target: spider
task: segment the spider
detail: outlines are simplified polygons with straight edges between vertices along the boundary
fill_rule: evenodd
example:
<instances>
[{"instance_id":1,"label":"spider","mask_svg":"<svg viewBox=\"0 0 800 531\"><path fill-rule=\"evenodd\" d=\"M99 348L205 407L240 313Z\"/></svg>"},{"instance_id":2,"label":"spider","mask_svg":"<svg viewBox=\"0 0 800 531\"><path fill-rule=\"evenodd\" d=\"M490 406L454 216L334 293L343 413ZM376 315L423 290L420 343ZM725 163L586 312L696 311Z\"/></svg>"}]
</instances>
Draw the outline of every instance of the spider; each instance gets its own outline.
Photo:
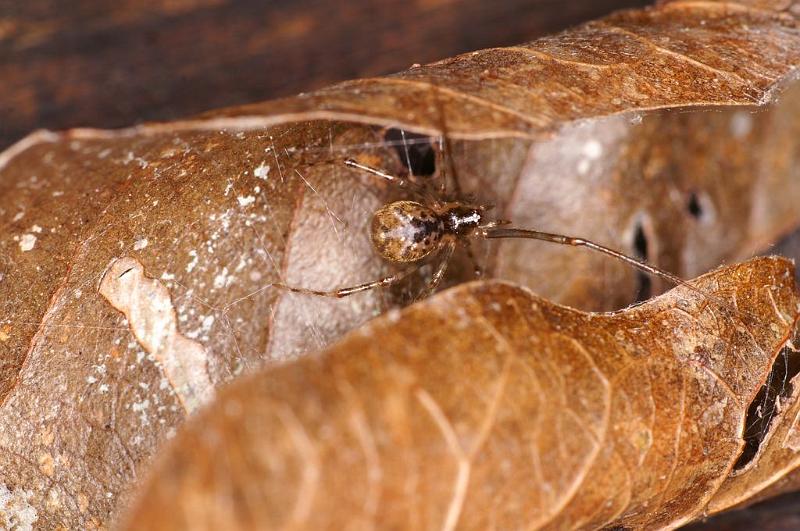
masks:
<instances>
[{"instance_id":1,"label":"spider","mask_svg":"<svg viewBox=\"0 0 800 531\"><path fill-rule=\"evenodd\" d=\"M384 259L395 264L409 266L395 274L370 282L327 291L302 288L279 284L273 286L293 292L328 297L341 298L372 289L397 283L417 271L431 260L438 262L434 272L424 289L416 298L421 298L434 291L440 282L457 247L463 244L475 264L469 244L471 239L528 238L566 245L583 247L611 256L644 272L663 278L676 285L683 285L687 283L677 276L613 249L583 238L512 227L510 221L489 219L488 214L493 206L476 203L469 199L458 199L461 191L452 161L448 160L457 197L449 200L438 199L445 197L447 177L442 170L438 196L434 194L428 182L419 183L361 163L353 159L345 159L345 165L415 192L422 200L400 200L387 203L374 212L370 226L370 237L375 251ZM409 169L411 165L404 134L401 130ZM436 151L439 158L444 151L450 156L449 146ZM480 267L475 266L476 277L481 275Z\"/></svg>"}]
</instances>

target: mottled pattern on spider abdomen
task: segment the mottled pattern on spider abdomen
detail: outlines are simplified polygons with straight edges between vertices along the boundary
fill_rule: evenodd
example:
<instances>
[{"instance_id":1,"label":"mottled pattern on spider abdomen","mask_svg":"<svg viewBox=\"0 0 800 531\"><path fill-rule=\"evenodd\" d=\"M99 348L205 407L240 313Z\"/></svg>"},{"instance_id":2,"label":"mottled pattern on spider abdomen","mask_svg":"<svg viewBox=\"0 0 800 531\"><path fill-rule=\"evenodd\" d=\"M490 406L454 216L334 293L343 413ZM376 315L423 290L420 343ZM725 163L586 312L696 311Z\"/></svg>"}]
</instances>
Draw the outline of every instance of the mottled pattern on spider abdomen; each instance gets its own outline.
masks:
<instances>
[{"instance_id":1,"label":"mottled pattern on spider abdomen","mask_svg":"<svg viewBox=\"0 0 800 531\"><path fill-rule=\"evenodd\" d=\"M412 201L397 201L386 205L376 211L372 218L371 231L371 236L375 249L387 260L398 262L412 262L422 259L433 251L439 248L439 243L446 233L443 219L435 211L419 203Z\"/></svg>"}]
</instances>

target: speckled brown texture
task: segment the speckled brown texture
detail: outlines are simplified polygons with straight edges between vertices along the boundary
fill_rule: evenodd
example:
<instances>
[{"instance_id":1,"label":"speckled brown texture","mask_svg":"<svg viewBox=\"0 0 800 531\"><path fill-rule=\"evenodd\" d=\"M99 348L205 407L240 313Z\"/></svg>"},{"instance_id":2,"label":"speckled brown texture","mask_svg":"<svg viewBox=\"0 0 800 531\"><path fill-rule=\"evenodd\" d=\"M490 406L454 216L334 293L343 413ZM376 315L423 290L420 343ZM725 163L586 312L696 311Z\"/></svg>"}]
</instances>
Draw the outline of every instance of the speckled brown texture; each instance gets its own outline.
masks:
<instances>
[{"instance_id":1,"label":"speckled brown texture","mask_svg":"<svg viewBox=\"0 0 800 531\"><path fill-rule=\"evenodd\" d=\"M174 311L179 335L197 343L218 369L210 379L215 386L271 363L293 359L322 348L402 300L431 274L429 267L395 290L375 290L336 302L270 290L271 281L324 290L369 281L396 270L374 253L367 228L373 212L390 200L407 198L402 191L346 168L342 160L349 156L398 174L405 170L397 153L387 145L380 127L405 123L420 131L443 129L444 119L453 131L452 154L465 189L519 225L588 237L632 253L638 226L646 236L650 261L689 278L730 258L747 255L799 224L798 88L790 85L800 47L793 11L766 11L764 6L683 1L641 13L631 12L510 50L485 51L417 69L386 80L364 80L292 100L219 111L208 117L114 131L84 130L35 134L0 155L0 450L2 483L36 509L40 527L90 528L107 524L145 473L150 459L186 418L157 357L134 333L137 327L98 291L105 274L122 258L141 264L141 278L153 282L166 315ZM512 280L554 300L589 309L620 307L635 300L639 278L627 267L579 250L509 242L477 252L489 275ZM450 285L470 276L461 255L451 268ZM319 116L348 117L367 124L306 121Z\"/></svg>"},{"instance_id":2,"label":"speckled brown texture","mask_svg":"<svg viewBox=\"0 0 800 531\"><path fill-rule=\"evenodd\" d=\"M389 204L377 210L373 216L370 231L371 239L378 253L388 260L398 262L415 262L438 250L445 234L443 221L437 218L437 213L425 206L415 201L398 201Z\"/></svg>"},{"instance_id":3,"label":"speckled brown texture","mask_svg":"<svg viewBox=\"0 0 800 531\"><path fill-rule=\"evenodd\" d=\"M743 315L710 310L707 298L682 287L640 306L611 315L586 314L554 305L520 288L496 282L467 284L371 322L320 355L246 377L224 391L215 405L190 422L155 468L124 529L279 529L333 529L378 527L388 529L596 529L613 524L638 529L670 528L699 516L739 455L746 407L769 372L773 359L786 341L797 337L798 301L792 265L784 259L766 258L716 271L694 284L727 305L736 300Z\"/></svg>"}]
</instances>

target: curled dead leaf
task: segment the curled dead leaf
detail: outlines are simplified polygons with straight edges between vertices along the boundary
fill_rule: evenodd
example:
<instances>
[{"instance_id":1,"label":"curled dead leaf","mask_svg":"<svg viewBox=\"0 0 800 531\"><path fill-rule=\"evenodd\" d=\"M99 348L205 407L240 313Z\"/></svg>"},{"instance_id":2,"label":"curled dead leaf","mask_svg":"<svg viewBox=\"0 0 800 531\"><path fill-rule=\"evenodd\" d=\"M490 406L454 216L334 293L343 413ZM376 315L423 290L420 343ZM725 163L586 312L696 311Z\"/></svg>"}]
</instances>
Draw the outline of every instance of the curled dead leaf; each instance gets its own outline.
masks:
<instances>
[{"instance_id":1,"label":"curled dead leaf","mask_svg":"<svg viewBox=\"0 0 800 531\"><path fill-rule=\"evenodd\" d=\"M600 528L609 524L635 528L673 527L698 517L741 455L747 408L766 379L779 352L796 339L800 303L790 262L769 257L716 271L693 282L718 300L738 305L738 313L721 310L692 289L679 288L642 305L612 314L588 314L555 305L517 287L493 282L467 284L368 323L323 353L247 376L221 392L219 400L188 423L153 471L129 520L129 528L175 529L262 528L342 529L349 527L476 529Z\"/></svg>"},{"instance_id":2,"label":"curled dead leaf","mask_svg":"<svg viewBox=\"0 0 800 531\"><path fill-rule=\"evenodd\" d=\"M498 205L498 216L541 229L589 237L686 276L750 253L798 224L798 88L786 86L795 74L800 42L793 12L765 3L672 2L646 11L631 11L520 47L470 54L384 79L358 81L293 99L221 111L192 120L113 131L82 130L34 134L0 155L0 297L4 301L0 337L0 469L0 486L43 526L84 527L106 523L121 506L152 455L214 386L270 362L287 360L321 348L408 297L431 271L394 291L373 291L339 302L280 293L269 287L276 280L321 290L371 280L394 270L374 255L365 228L374 209L403 193L342 166L342 158L350 156L399 174L405 173L403 143L396 145L397 127L439 135L445 124L453 135L452 154L465 188ZM645 282L626 267L575 250L509 242L478 252L490 275L515 281L557 301L590 309L619 307L633 301ZM109 294L108 265L134 259L137 277L164 311L141 314ZM150 315L183 347L165 350L138 317ZM733 398L704 412L709 421L729 419ZM449 280L452 285L469 276L462 255ZM190 370L184 368L177 353L187 353ZM351 122L308 121L322 116ZM673 106L695 108L690 112L669 112ZM715 449L729 458L733 452L725 445Z\"/></svg>"}]
</instances>

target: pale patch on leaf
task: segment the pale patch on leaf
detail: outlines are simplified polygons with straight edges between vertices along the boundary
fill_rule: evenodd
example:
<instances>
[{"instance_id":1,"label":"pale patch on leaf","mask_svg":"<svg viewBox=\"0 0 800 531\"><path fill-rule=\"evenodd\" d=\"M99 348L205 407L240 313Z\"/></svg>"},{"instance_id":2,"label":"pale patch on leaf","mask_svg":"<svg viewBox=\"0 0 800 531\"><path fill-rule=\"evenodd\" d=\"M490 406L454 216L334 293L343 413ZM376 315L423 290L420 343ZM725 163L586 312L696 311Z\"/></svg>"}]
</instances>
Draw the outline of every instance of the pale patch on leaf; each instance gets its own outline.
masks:
<instances>
[{"instance_id":1,"label":"pale patch on leaf","mask_svg":"<svg viewBox=\"0 0 800 531\"><path fill-rule=\"evenodd\" d=\"M145 350L154 355L161 364L173 390L187 411L192 412L213 396L214 388L207 369L212 355L198 342L187 338L178 331L176 316L168 291L158 280L146 278L142 264L131 258L121 258L112 262L101 282L99 291L115 308L124 313L136 338Z\"/></svg>"}]
</instances>

